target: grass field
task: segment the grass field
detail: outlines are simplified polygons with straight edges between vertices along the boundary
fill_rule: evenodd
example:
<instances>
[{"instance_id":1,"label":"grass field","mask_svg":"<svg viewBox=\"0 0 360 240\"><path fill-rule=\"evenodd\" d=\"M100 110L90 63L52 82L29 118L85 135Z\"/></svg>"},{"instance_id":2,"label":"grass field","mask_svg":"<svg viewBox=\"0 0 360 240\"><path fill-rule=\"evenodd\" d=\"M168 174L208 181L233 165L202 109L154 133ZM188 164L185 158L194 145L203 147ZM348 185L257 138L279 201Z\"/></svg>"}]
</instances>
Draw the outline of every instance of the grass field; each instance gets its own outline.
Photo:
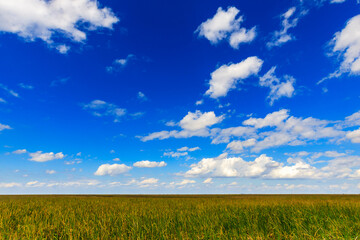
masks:
<instances>
[{"instance_id":1,"label":"grass field","mask_svg":"<svg viewBox=\"0 0 360 240\"><path fill-rule=\"evenodd\" d=\"M222 195L204 196L197 196L0 196L0 239L360 239L360 196L354 195Z\"/></svg>"}]
</instances>

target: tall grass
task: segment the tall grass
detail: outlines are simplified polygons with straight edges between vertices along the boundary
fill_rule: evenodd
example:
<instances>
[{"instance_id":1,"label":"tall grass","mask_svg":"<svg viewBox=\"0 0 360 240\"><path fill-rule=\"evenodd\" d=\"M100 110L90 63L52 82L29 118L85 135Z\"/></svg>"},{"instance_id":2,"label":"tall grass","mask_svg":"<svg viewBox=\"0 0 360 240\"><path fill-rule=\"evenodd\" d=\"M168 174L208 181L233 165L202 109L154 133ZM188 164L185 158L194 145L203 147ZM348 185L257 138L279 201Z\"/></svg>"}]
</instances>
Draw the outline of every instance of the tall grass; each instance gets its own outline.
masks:
<instances>
[{"instance_id":1,"label":"tall grass","mask_svg":"<svg viewBox=\"0 0 360 240\"><path fill-rule=\"evenodd\" d=\"M340 195L226 195L222 196L0 196L0 239L355 239L360 237L360 196Z\"/></svg>"}]
</instances>

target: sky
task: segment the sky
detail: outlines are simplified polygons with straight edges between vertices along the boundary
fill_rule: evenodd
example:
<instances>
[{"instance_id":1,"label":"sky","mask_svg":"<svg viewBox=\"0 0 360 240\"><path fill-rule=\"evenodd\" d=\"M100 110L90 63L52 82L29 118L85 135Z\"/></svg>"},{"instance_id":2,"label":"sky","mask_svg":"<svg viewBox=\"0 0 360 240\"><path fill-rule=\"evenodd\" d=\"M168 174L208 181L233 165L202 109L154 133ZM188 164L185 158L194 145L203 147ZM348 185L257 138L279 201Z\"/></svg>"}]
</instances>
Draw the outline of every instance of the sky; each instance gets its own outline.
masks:
<instances>
[{"instance_id":1,"label":"sky","mask_svg":"<svg viewBox=\"0 0 360 240\"><path fill-rule=\"evenodd\" d=\"M307 193L360 193L360 4L354 0L222 0L177 1L53 0L0 0L0 194L204 194Z\"/></svg>"}]
</instances>

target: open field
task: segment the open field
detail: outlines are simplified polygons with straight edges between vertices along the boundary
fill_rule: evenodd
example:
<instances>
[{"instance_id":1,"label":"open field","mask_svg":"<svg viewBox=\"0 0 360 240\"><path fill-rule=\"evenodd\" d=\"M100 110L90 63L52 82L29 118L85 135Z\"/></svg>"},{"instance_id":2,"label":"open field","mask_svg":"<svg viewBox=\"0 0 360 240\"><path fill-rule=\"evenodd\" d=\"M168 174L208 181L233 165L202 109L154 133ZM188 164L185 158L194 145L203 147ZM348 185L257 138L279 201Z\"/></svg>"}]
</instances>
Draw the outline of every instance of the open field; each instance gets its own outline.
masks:
<instances>
[{"instance_id":1,"label":"open field","mask_svg":"<svg viewBox=\"0 0 360 240\"><path fill-rule=\"evenodd\" d=\"M205 196L201 195L187 196L106 196L0 196L0 239L356 239L360 237L360 195L219 195Z\"/></svg>"}]
</instances>

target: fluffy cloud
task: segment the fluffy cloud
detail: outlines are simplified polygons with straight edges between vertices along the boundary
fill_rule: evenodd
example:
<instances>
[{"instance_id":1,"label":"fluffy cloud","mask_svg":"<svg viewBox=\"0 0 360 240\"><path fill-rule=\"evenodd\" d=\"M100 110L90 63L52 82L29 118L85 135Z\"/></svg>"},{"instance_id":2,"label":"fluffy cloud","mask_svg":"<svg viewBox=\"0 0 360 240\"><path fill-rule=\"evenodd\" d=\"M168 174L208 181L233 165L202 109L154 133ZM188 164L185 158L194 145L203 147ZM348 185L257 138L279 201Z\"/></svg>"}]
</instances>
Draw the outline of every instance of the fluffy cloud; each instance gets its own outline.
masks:
<instances>
[{"instance_id":1,"label":"fluffy cloud","mask_svg":"<svg viewBox=\"0 0 360 240\"><path fill-rule=\"evenodd\" d=\"M305 13L301 13L298 17L295 16L295 12L297 11L296 7L291 7L293 8L288 9L285 13L281 15L282 22L281 23L282 27L280 31L275 31L273 34L272 40L266 44L270 48L271 48L275 46L280 46L289 41L293 40L294 38L290 33L289 35L288 30L297 26L298 21L300 16L304 14Z\"/></svg>"},{"instance_id":2,"label":"fluffy cloud","mask_svg":"<svg viewBox=\"0 0 360 240\"><path fill-rule=\"evenodd\" d=\"M224 118L224 116L217 117L214 112L207 112L203 113L197 110L195 113L189 112L179 123L180 127L184 130L179 131L175 130L169 131L163 131L152 133L147 136L140 138L143 142L156 139L164 140L162 139L167 139L172 137L177 138L187 138L195 136L209 136L210 133L208 128L215 124L220 123Z\"/></svg>"},{"instance_id":3,"label":"fluffy cloud","mask_svg":"<svg viewBox=\"0 0 360 240\"><path fill-rule=\"evenodd\" d=\"M32 161L39 162L45 162L59 159L63 159L65 156L62 152L56 153L56 154L52 152L46 153L41 152L43 151L38 151L34 153L29 153L29 156L32 157L28 160Z\"/></svg>"},{"instance_id":4,"label":"fluffy cloud","mask_svg":"<svg viewBox=\"0 0 360 240\"><path fill-rule=\"evenodd\" d=\"M276 179L312 179L335 178L360 178L360 156L348 156L340 157L329 160L325 166L321 168L314 167L300 158L289 158L286 164L276 161L264 154L259 156L253 161L246 161L239 157L228 157L225 153L216 158L204 158L199 162L191 165L189 170L182 175L188 177L228 177L251 178Z\"/></svg>"},{"instance_id":5,"label":"fluffy cloud","mask_svg":"<svg viewBox=\"0 0 360 240\"><path fill-rule=\"evenodd\" d=\"M346 137L351 140L352 143L360 143L360 128L359 130L355 130L348 133L347 133Z\"/></svg>"},{"instance_id":6,"label":"fluffy cloud","mask_svg":"<svg viewBox=\"0 0 360 240\"><path fill-rule=\"evenodd\" d=\"M244 149L245 148L254 146L256 143L256 139L252 138L249 139L244 141L232 141L232 142L228 144L226 148L231 150L231 151L235 153L239 153L243 151Z\"/></svg>"},{"instance_id":7,"label":"fluffy cloud","mask_svg":"<svg viewBox=\"0 0 360 240\"><path fill-rule=\"evenodd\" d=\"M253 56L254 57L249 57L239 63L235 64L223 65L215 71L211 73L210 86L206 93L208 95L212 98L217 98L226 96L229 90L236 87L236 85L238 82L258 73L262 67L263 61L257 57Z\"/></svg>"},{"instance_id":8,"label":"fluffy cloud","mask_svg":"<svg viewBox=\"0 0 360 240\"><path fill-rule=\"evenodd\" d=\"M66 53L68 47L62 44L59 45L54 43L53 36L59 34L76 42L81 42L87 39L85 31L97 30L99 28L107 28L111 29L114 24L119 21L113 13L110 8L99 8L98 2L93 0L52 0L48 1L42 0L12 0L10 1L0 1L0 31L16 34L28 40L33 41L36 39L40 39L52 46L55 45L61 53Z\"/></svg>"},{"instance_id":9,"label":"fluffy cloud","mask_svg":"<svg viewBox=\"0 0 360 240\"><path fill-rule=\"evenodd\" d=\"M0 123L0 131L6 130L7 129L11 129L11 128L9 125L5 125Z\"/></svg>"},{"instance_id":10,"label":"fluffy cloud","mask_svg":"<svg viewBox=\"0 0 360 240\"><path fill-rule=\"evenodd\" d=\"M213 111L209 112L202 113L202 112L198 110L194 113L190 112L181 120L179 124L184 130L195 131L203 129L218 123L222 121L225 118L222 116L216 117L215 113Z\"/></svg>"},{"instance_id":11,"label":"fluffy cloud","mask_svg":"<svg viewBox=\"0 0 360 240\"><path fill-rule=\"evenodd\" d=\"M114 122L118 122L120 118L126 114L126 109L122 108L119 108L117 105L100 100L94 100L88 104L83 105L83 109L91 111L91 113L95 116L101 117L104 116L110 116L114 117Z\"/></svg>"},{"instance_id":12,"label":"fluffy cloud","mask_svg":"<svg viewBox=\"0 0 360 240\"><path fill-rule=\"evenodd\" d=\"M321 82L329 78L338 77L344 73L348 72L352 74L359 75L360 73L360 15L357 15L349 19L344 29L336 33L331 43L333 46L333 50L332 48L333 53L338 53L342 57L342 61L339 70L320 81Z\"/></svg>"},{"instance_id":13,"label":"fluffy cloud","mask_svg":"<svg viewBox=\"0 0 360 240\"><path fill-rule=\"evenodd\" d=\"M143 168L148 168L163 167L167 166L167 163L163 162L165 161L158 162L145 160L143 161L139 161L134 163L133 165L134 167Z\"/></svg>"},{"instance_id":14,"label":"fluffy cloud","mask_svg":"<svg viewBox=\"0 0 360 240\"><path fill-rule=\"evenodd\" d=\"M229 7L226 11L219 7L217 12L212 18L207 20L200 25L195 32L199 34L200 37L204 37L209 40L212 44L216 44L224 39L228 40L231 47L237 49L241 43L247 43L251 42L255 39L256 35L256 28L247 29L239 26L243 21L243 16L236 17L240 11L235 7Z\"/></svg>"},{"instance_id":15,"label":"fluffy cloud","mask_svg":"<svg viewBox=\"0 0 360 240\"><path fill-rule=\"evenodd\" d=\"M111 176L119 175L127 172L131 170L133 168L124 164L104 164L100 166L99 166L97 170L94 174L98 176L110 175Z\"/></svg>"},{"instance_id":16,"label":"fluffy cloud","mask_svg":"<svg viewBox=\"0 0 360 240\"><path fill-rule=\"evenodd\" d=\"M54 170L46 170L46 174L47 174L51 175L56 173L56 171Z\"/></svg>"},{"instance_id":17,"label":"fluffy cloud","mask_svg":"<svg viewBox=\"0 0 360 240\"><path fill-rule=\"evenodd\" d=\"M270 101L270 105L273 105L274 101L279 99L282 97L286 97L291 98L294 94L295 89L294 88L295 79L292 77L287 75L283 77L286 80L281 82L279 78L276 77L274 73L276 69L276 67L272 67L264 76L260 77L260 82L259 80L260 86L271 88L270 89L270 93L268 97L267 97Z\"/></svg>"},{"instance_id":18,"label":"fluffy cloud","mask_svg":"<svg viewBox=\"0 0 360 240\"><path fill-rule=\"evenodd\" d=\"M201 149L199 147L195 147L191 148L184 146L186 147L184 147L177 149L177 151L182 152L188 151L191 152L196 151Z\"/></svg>"}]
</instances>

